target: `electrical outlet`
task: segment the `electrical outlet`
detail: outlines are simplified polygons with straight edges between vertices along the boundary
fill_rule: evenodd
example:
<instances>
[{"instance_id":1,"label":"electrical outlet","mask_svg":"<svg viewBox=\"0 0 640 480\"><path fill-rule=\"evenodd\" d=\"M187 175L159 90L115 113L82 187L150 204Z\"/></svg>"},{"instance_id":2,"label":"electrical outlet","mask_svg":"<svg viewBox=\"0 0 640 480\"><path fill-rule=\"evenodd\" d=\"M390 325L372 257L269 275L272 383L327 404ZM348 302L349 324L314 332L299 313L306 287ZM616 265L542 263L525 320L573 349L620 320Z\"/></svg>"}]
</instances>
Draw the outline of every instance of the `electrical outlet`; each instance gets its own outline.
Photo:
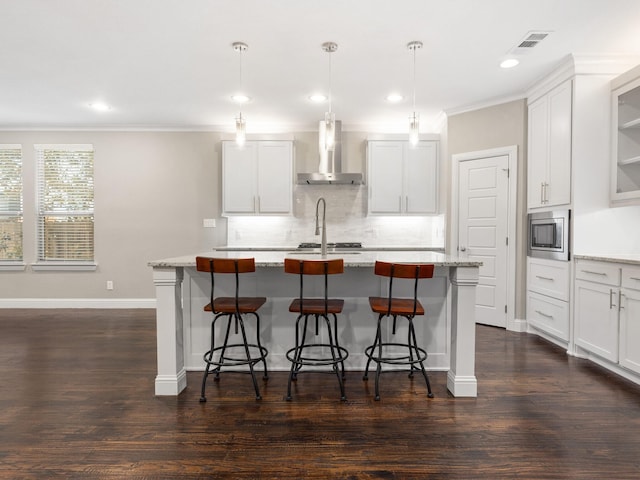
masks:
<instances>
[{"instance_id":1,"label":"electrical outlet","mask_svg":"<svg viewBox=\"0 0 640 480\"><path fill-rule=\"evenodd\" d=\"M203 227L206 228L215 228L216 226L216 220L214 219L203 219Z\"/></svg>"},{"instance_id":2,"label":"electrical outlet","mask_svg":"<svg viewBox=\"0 0 640 480\"><path fill-rule=\"evenodd\" d=\"M113 281L107 281L106 284L106 289L109 290L113 290L114 288L114 286Z\"/></svg>"}]
</instances>

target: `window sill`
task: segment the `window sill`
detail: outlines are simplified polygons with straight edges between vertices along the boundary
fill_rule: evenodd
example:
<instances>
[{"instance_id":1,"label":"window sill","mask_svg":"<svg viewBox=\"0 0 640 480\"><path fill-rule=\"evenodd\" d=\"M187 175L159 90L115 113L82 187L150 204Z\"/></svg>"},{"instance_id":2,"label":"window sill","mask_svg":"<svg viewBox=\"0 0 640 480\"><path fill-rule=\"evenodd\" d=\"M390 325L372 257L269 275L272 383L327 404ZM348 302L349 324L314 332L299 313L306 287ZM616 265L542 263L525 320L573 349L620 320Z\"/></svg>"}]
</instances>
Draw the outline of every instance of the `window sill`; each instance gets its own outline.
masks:
<instances>
[{"instance_id":1,"label":"window sill","mask_svg":"<svg viewBox=\"0 0 640 480\"><path fill-rule=\"evenodd\" d=\"M19 262L0 262L0 271L24 271L26 267L25 263Z\"/></svg>"},{"instance_id":2,"label":"window sill","mask_svg":"<svg viewBox=\"0 0 640 480\"><path fill-rule=\"evenodd\" d=\"M42 262L30 264L33 271L93 271L97 270L97 264L92 262L59 262L51 261L49 262Z\"/></svg>"}]
</instances>

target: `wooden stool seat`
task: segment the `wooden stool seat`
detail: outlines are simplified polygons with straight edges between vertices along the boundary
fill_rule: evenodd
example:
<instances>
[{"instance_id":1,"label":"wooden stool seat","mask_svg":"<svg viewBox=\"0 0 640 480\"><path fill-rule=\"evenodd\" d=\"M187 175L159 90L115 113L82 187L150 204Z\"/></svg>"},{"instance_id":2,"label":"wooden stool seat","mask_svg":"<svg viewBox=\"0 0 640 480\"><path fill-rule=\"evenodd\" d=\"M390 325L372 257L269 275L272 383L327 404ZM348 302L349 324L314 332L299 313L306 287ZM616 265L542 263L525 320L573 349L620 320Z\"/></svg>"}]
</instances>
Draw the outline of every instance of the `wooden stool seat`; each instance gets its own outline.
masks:
<instances>
[{"instance_id":1,"label":"wooden stool seat","mask_svg":"<svg viewBox=\"0 0 640 480\"><path fill-rule=\"evenodd\" d=\"M239 313L255 313L260 307L266 303L266 297L240 297L238 300L238 305L236 305L236 297L219 297L214 299L214 307L212 311L211 302L205 306L204 310L209 312L214 311L220 313L236 313L236 308Z\"/></svg>"},{"instance_id":2,"label":"wooden stool seat","mask_svg":"<svg viewBox=\"0 0 640 480\"><path fill-rule=\"evenodd\" d=\"M344 361L348 356L348 351L339 345L337 330L337 314L341 313L344 305L344 299L329 299L328 294L328 275L343 273L344 269L343 259L319 260L305 260L285 258L284 265L285 273L298 274L300 285L299 296L290 302L289 311L298 314L296 321L295 346L286 352L287 359L292 363L288 383L287 400L291 400L291 385L303 366L330 366L337 375L341 394L341 400L346 400L343 381L344 377ZM324 296L320 298L307 298L304 294L304 279L306 275L324 276ZM315 335L319 335L319 322L321 318L327 330L327 338L325 342L317 343L307 341L307 333L309 316L313 316L315 320ZM333 327L329 319L330 315L333 319Z\"/></svg>"},{"instance_id":3,"label":"wooden stool seat","mask_svg":"<svg viewBox=\"0 0 640 480\"><path fill-rule=\"evenodd\" d=\"M321 315L326 313L335 314L341 313L344 305L344 299L328 299L326 306L324 299L305 299L301 303L301 299L297 298L292 301L289 307L289 311L293 313L311 314L316 315Z\"/></svg>"},{"instance_id":4,"label":"wooden stool seat","mask_svg":"<svg viewBox=\"0 0 640 480\"><path fill-rule=\"evenodd\" d=\"M403 316L412 314L417 315L424 315L425 311L419 300L415 306L416 310L414 314L414 303L413 299L395 298L392 299L390 309L389 306L389 299L385 297L369 297L369 303L373 312L380 314L386 314Z\"/></svg>"},{"instance_id":5,"label":"wooden stool seat","mask_svg":"<svg viewBox=\"0 0 640 480\"><path fill-rule=\"evenodd\" d=\"M377 261L375 265L374 274L389 278L388 297L375 296L369 297L369 303L372 311L378 315L376 334L373 344L365 348L365 354L368 358L365 369L363 380L368 380L368 372L371 361L377 363L375 383L375 400L380 400L379 385L379 380L382 369L382 364L409 366L409 377L413 378L413 372L418 370L422 373L426 383L429 397L433 397L429 380L424 365L427 355L426 350L418 345L413 321L415 317L425 315L425 309L417 298L418 280L425 278L432 278L435 266L431 264L413 264L393 263ZM383 340L382 329L382 320L391 317L393 322L391 335L395 335L397 317L405 318L408 322L407 342L392 342L387 335ZM406 298L394 297L393 289L394 279L413 280L413 298Z\"/></svg>"},{"instance_id":6,"label":"wooden stool seat","mask_svg":"<svg viewBox=\"0 0 640 480\"><path fill-rule=\"evenodd\" d=\"M214 316L211 322L211 330L210 349L204 354L205 368L202 384L200 402L206 402L205 391L207 378L211 373L215 373L214 380L219 380L221 367L248 365L251 375L257 399L261 399L260 391L256 379L253 366L261 361L264 366L264 379L268 380L268 375L266 359L268 352L266 348L261 345L260 334L260 318L257 312L260 307L266 303L266 297L244 297L239 295L239 274L244 273L255 272L255 258L239 258L235 259L203 257L199 256L195 258L197 271L210 273L211 288L210 301L203 309L208 312L212 312ZM235 278L235 297L214 297L215 287L215 278L216 274L233 274ZM254 317L256 322L256 342L252 343L248 341L245 329L245 318L248 314ZM226 319L226 329L224 326L224 340L217 345L215 339L216 324L219 319ZM231 336L231 324L235 325L234 337ZM236 342L230 340L239 336L241 338Z\"/></svg>"}]
</instances>

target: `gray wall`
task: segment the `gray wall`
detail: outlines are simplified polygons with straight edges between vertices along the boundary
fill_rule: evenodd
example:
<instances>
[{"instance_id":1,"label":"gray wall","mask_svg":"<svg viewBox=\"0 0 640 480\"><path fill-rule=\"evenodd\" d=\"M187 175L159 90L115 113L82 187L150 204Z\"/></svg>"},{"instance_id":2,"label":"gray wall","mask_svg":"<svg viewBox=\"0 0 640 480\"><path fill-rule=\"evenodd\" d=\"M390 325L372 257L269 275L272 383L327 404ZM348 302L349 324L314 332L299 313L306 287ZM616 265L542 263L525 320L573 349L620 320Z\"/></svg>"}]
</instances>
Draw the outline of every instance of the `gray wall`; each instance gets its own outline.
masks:
<instances>
[{"instance_id":1,"label":"gray wall","mask_svg":"<svg viewBox=\"0 0 640 480\"><path fill-rule=\"evenodd\" d=\"M219 192L220 135L209 132L35 132L0 132L0 143L21 143L23 150L24 209L24 258L27 268L22 272L0 272L0 297L5 298L153 298L152 270L147 265L148 260L202 251L224 242L225 228L202 229L202 218L218 218L221 200ZM39 143L87 143L95 145L95 258L99 266L96 272L33 272L28 265L36 258L35 205L35 158L33 145ZM114 291L106 291L106 280L114 281Z\"/></svg>"},{"instance_id":2,"label":"gray wall","mask_svg":"<svg viewBox=\"0 0 640 480\"><path fill-rule=\"evenodd\" d=\"M526 233L526 148L527 124L526 100L522 99L503 104L480 109L474 111L453 115L448 118L447 133L448 152L446 156L447 164L451 164L451 155L514 145L518 146L517 217L516 287L516 306L515 319L525 319L526 244L524 240ZM447 210L447 218L451 218L451 211ZM447 238L450 238L450 224L447 233ZM447 185L451 185L450 172ZM451 206L451 198L446 205Z\"/></svg>"}]
</instances>

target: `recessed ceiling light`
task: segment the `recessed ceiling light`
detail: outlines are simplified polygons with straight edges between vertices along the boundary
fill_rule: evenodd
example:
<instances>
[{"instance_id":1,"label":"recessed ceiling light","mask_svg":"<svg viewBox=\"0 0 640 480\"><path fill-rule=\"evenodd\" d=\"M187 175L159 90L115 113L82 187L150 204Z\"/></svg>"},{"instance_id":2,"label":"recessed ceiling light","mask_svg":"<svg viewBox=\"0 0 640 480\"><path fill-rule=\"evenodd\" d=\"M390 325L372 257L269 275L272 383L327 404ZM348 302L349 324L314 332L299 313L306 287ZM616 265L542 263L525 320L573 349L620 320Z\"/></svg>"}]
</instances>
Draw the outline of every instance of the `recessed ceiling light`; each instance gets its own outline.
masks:
<instances>
[{"instance_id":1,"label":"recessed ceiling light","mask_svg":"<svg viewBox=\"0 0 640 480\"><path fill-rule=\"evenodd\" d=\"M245 103L249 101L250 99L251 98L246 95L242 94L236 94L231 96L232 100L237 103Z\"/></svg>"},{"instance_id":2,"label":"recessed ceiling light","mask_svg":"<svg viewBox=\"0 0 640 480\"><path fill-rule=\"evenodd\" d=\"M506 59L500 63L500 67L506 69L514 67L518 65L519 64L519 60L512 58L508 58L510 59Z\"/></svg>"},{"instance_id":3,"label":"recessed ceiling light","mask_svg":"<svg viewBox=\"0 0 640 480\"><path fill-rule=\"evenodd\" d=\"M396 103L401 101L405 98L400 94L396 93L391 93L386 97L387 101L394 103Z\"/></svg>"},{"instance_id":4,"label":"recessed ceiling light","mask_svg":"<svg viewBox=\"0 0 640 480\"><path fill-rule=\"evenodd\" d=\"M310 100L315 103L320 103L324 102L328 100L328 97L325 95L320 93L316 93L309 96L309 100Z\"/></svg>"},{"instance_id":5,"label":"recessed ceiling light","mask_svg":"<svg viewBox=\"0 0 640 480\"><path fill-rule=\"evenodd\" d=\"M103 112L111 110L111 106L107 105L106 103L100 102L96 102L94 103L90 103L88 106L93 109L97 111Z\"/></svg>"}]
</instances>

